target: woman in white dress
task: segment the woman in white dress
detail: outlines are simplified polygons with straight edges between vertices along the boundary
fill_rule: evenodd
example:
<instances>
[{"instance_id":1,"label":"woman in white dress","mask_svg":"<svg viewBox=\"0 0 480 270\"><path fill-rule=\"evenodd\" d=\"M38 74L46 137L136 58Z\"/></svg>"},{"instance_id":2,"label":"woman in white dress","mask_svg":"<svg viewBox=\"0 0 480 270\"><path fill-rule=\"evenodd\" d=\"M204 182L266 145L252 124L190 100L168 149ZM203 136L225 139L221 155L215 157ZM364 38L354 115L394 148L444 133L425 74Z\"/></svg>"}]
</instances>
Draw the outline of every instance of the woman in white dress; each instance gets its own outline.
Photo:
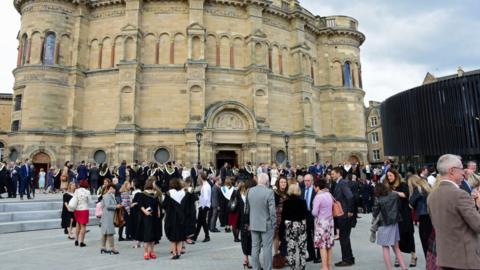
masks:
<instances>
[{"instance_id":1,"label":"woman in white dress","mask_svg":"<svg viewBox=\"0 0 480 270\"><path fill-rule=\"evenodd\" d=\"M271 184L272 188L276 188L275 187L279 174L279 172L275 163L273 163L270 173L271 179Z\"/></svg>"}]
</instances>

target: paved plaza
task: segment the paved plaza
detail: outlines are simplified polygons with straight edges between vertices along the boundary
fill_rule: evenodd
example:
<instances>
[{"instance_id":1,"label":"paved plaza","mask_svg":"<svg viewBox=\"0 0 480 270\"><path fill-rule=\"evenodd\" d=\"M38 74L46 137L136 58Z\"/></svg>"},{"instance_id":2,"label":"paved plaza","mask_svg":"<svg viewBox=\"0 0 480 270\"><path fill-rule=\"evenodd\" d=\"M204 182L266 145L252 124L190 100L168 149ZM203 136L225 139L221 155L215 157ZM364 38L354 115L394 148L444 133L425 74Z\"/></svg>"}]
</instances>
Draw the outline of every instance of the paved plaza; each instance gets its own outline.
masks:
<instances>
[{"instance_id":1,"label":"paved plaza","mask_svg":"<svg viewBox=\"0 0 480 270\"><path fill-rule=\"evenodd\" d=\"M224 270L243 269L240 243L234 243L231 233L217 233L211 235L212 242L207 243L198 242L194 245L187 245L187 252L178 260L174 261L170 259L168 242L164 237L156 248L159 259L152 261L143 261L143 249L131 249L132 242L116 242L120 255L100 255L100 229L96 226L91 226L86 238L87 248L74 247L73 240L68 240L61 229L4 234L0 234L0 269L37 270L109 269L121 270L140 269L196 269L201 270L206 269ZM357 264L346 269L365 269L372 270L385 268L383 262L381 248L375 244L369 242L369 231L370 215L362 215L357 226L352 232L352 242L353 250ZM416 233L417 254L419 258L417 269L425 269L425 264L417 230ZM334 250L334 262L339 261L341 255L339 243L337 241ZM320 264L314 264L308 263L307 270L320 269ZM408 262L410 257L405 254L404 258ZM203 240L203 233L199 236L199 240Z\"/></svg>"}]
</instances>

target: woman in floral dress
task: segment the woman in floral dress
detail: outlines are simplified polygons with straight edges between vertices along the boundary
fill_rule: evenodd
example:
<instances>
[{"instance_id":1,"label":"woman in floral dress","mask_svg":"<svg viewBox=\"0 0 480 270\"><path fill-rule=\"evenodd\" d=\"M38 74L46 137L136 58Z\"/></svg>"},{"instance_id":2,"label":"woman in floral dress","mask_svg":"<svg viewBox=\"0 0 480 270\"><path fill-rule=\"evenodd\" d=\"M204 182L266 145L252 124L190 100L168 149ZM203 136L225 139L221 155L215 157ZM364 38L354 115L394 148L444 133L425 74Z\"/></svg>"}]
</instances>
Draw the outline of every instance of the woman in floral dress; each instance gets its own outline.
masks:
<instances>
[{"instance_id":1,"label":"woman in floral dress","mask_svg":"<svg viewBox=\"0 0 480 270\"><path fill-rule=\"evenodd\" d=\"M328 270L332 269L332 248L334 244L334 239L333 232L334 224L332 210L333 202L333 198L328 189L327 181L323 178L315 180L314 184L315 192L317 193L314 199L313 204L312 214L315 218L315 223L314 246L320 250L322 262L322 270Z\"/></svg>"}]
</instances>

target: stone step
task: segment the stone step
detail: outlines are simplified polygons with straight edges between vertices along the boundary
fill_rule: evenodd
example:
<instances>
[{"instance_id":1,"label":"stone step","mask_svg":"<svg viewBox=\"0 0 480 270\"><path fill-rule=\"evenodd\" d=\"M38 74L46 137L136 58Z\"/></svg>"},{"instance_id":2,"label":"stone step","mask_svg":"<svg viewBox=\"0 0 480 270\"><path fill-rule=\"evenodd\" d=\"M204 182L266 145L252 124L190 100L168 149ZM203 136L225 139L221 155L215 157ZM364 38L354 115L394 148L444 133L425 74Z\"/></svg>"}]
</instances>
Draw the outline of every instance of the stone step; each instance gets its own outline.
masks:
<instances>
[{"instance_id":1,"label":"stone step","mask_svg":"<svg viewBox=\"0 0 480 270\"><path fill-rule=\"evenodd\" d=\"M54 219L34 220L10 222L0 223L0 234L7 233L22 232L27 231L44 230L57 229L61 228L61 218L56 218ZM94 216L90 216L89 222L88 226L98 225L101 219L98 219Z\"/></svg>"},{"instance_id":2,"label":"stone step","mask_svg":"<svg viewBox=\"0 0 480 270\"><path fill-rule=\"evenodd\" d=\"M60 209L56 209L54 210L49 210L29 211L7 212L0 213L0 223L21 221L36 220L41 220L61 218L61 214L62 210ZM95 208L90 208L90 213L93 214L95 213Z\"/></svg>"},{"instance_id":3,"label":"stone step","mask_svg":"<svg viewBox=\"0 0 480 270\"><path fill-rule=\"evenodd\" d=\"M17 212L26 211L30 212L33 211L54 210L61 209L62 207L62 202L61 200L59 201L38 201L20 202L6 203L0 204L0 213L11 212Z\"/></svg>"},{"instance_id":4,"label":"stone step","mask_svg":"<svg viewBox=\"0 0 480 270\"><path fill-rule=\"evenodd\" d=\"M29 211L28 212L34 211L55 210L62 209L63 202L61 196L57 199L53 200L29 200L10 202L0 202L0 213L11 212ZM97 198L95 195L92 199L93 203L92 202L93 208L97 200Z\"/></svg>"}]
</instances>

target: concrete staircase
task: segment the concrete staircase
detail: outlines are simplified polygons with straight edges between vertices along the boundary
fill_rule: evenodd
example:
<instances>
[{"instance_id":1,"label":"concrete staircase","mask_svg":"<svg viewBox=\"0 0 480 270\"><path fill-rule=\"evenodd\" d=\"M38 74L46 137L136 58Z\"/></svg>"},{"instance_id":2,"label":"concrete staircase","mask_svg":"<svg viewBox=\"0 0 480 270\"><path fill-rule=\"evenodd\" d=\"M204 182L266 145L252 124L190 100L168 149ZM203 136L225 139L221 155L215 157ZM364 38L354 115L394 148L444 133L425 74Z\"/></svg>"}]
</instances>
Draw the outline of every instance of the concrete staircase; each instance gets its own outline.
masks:
<instances>
[{"instance_id":1,"label":"concrete staircase","mask_svg":"<svg viewBox=\"0 0 480 270\"><path fill-rule=\"evenodd\" d=\"M9 233L29 231L40 230L57 229L61 228L61 218L62 200L60 196L56 199L40 200L30 200L10 202L7 200L0 201L0 234L5 233ZM99 225L99 220L94 216L95 210L94 204L92 204L90 210L90 220L89 225Z\"/></svg>"}]
</instances>

